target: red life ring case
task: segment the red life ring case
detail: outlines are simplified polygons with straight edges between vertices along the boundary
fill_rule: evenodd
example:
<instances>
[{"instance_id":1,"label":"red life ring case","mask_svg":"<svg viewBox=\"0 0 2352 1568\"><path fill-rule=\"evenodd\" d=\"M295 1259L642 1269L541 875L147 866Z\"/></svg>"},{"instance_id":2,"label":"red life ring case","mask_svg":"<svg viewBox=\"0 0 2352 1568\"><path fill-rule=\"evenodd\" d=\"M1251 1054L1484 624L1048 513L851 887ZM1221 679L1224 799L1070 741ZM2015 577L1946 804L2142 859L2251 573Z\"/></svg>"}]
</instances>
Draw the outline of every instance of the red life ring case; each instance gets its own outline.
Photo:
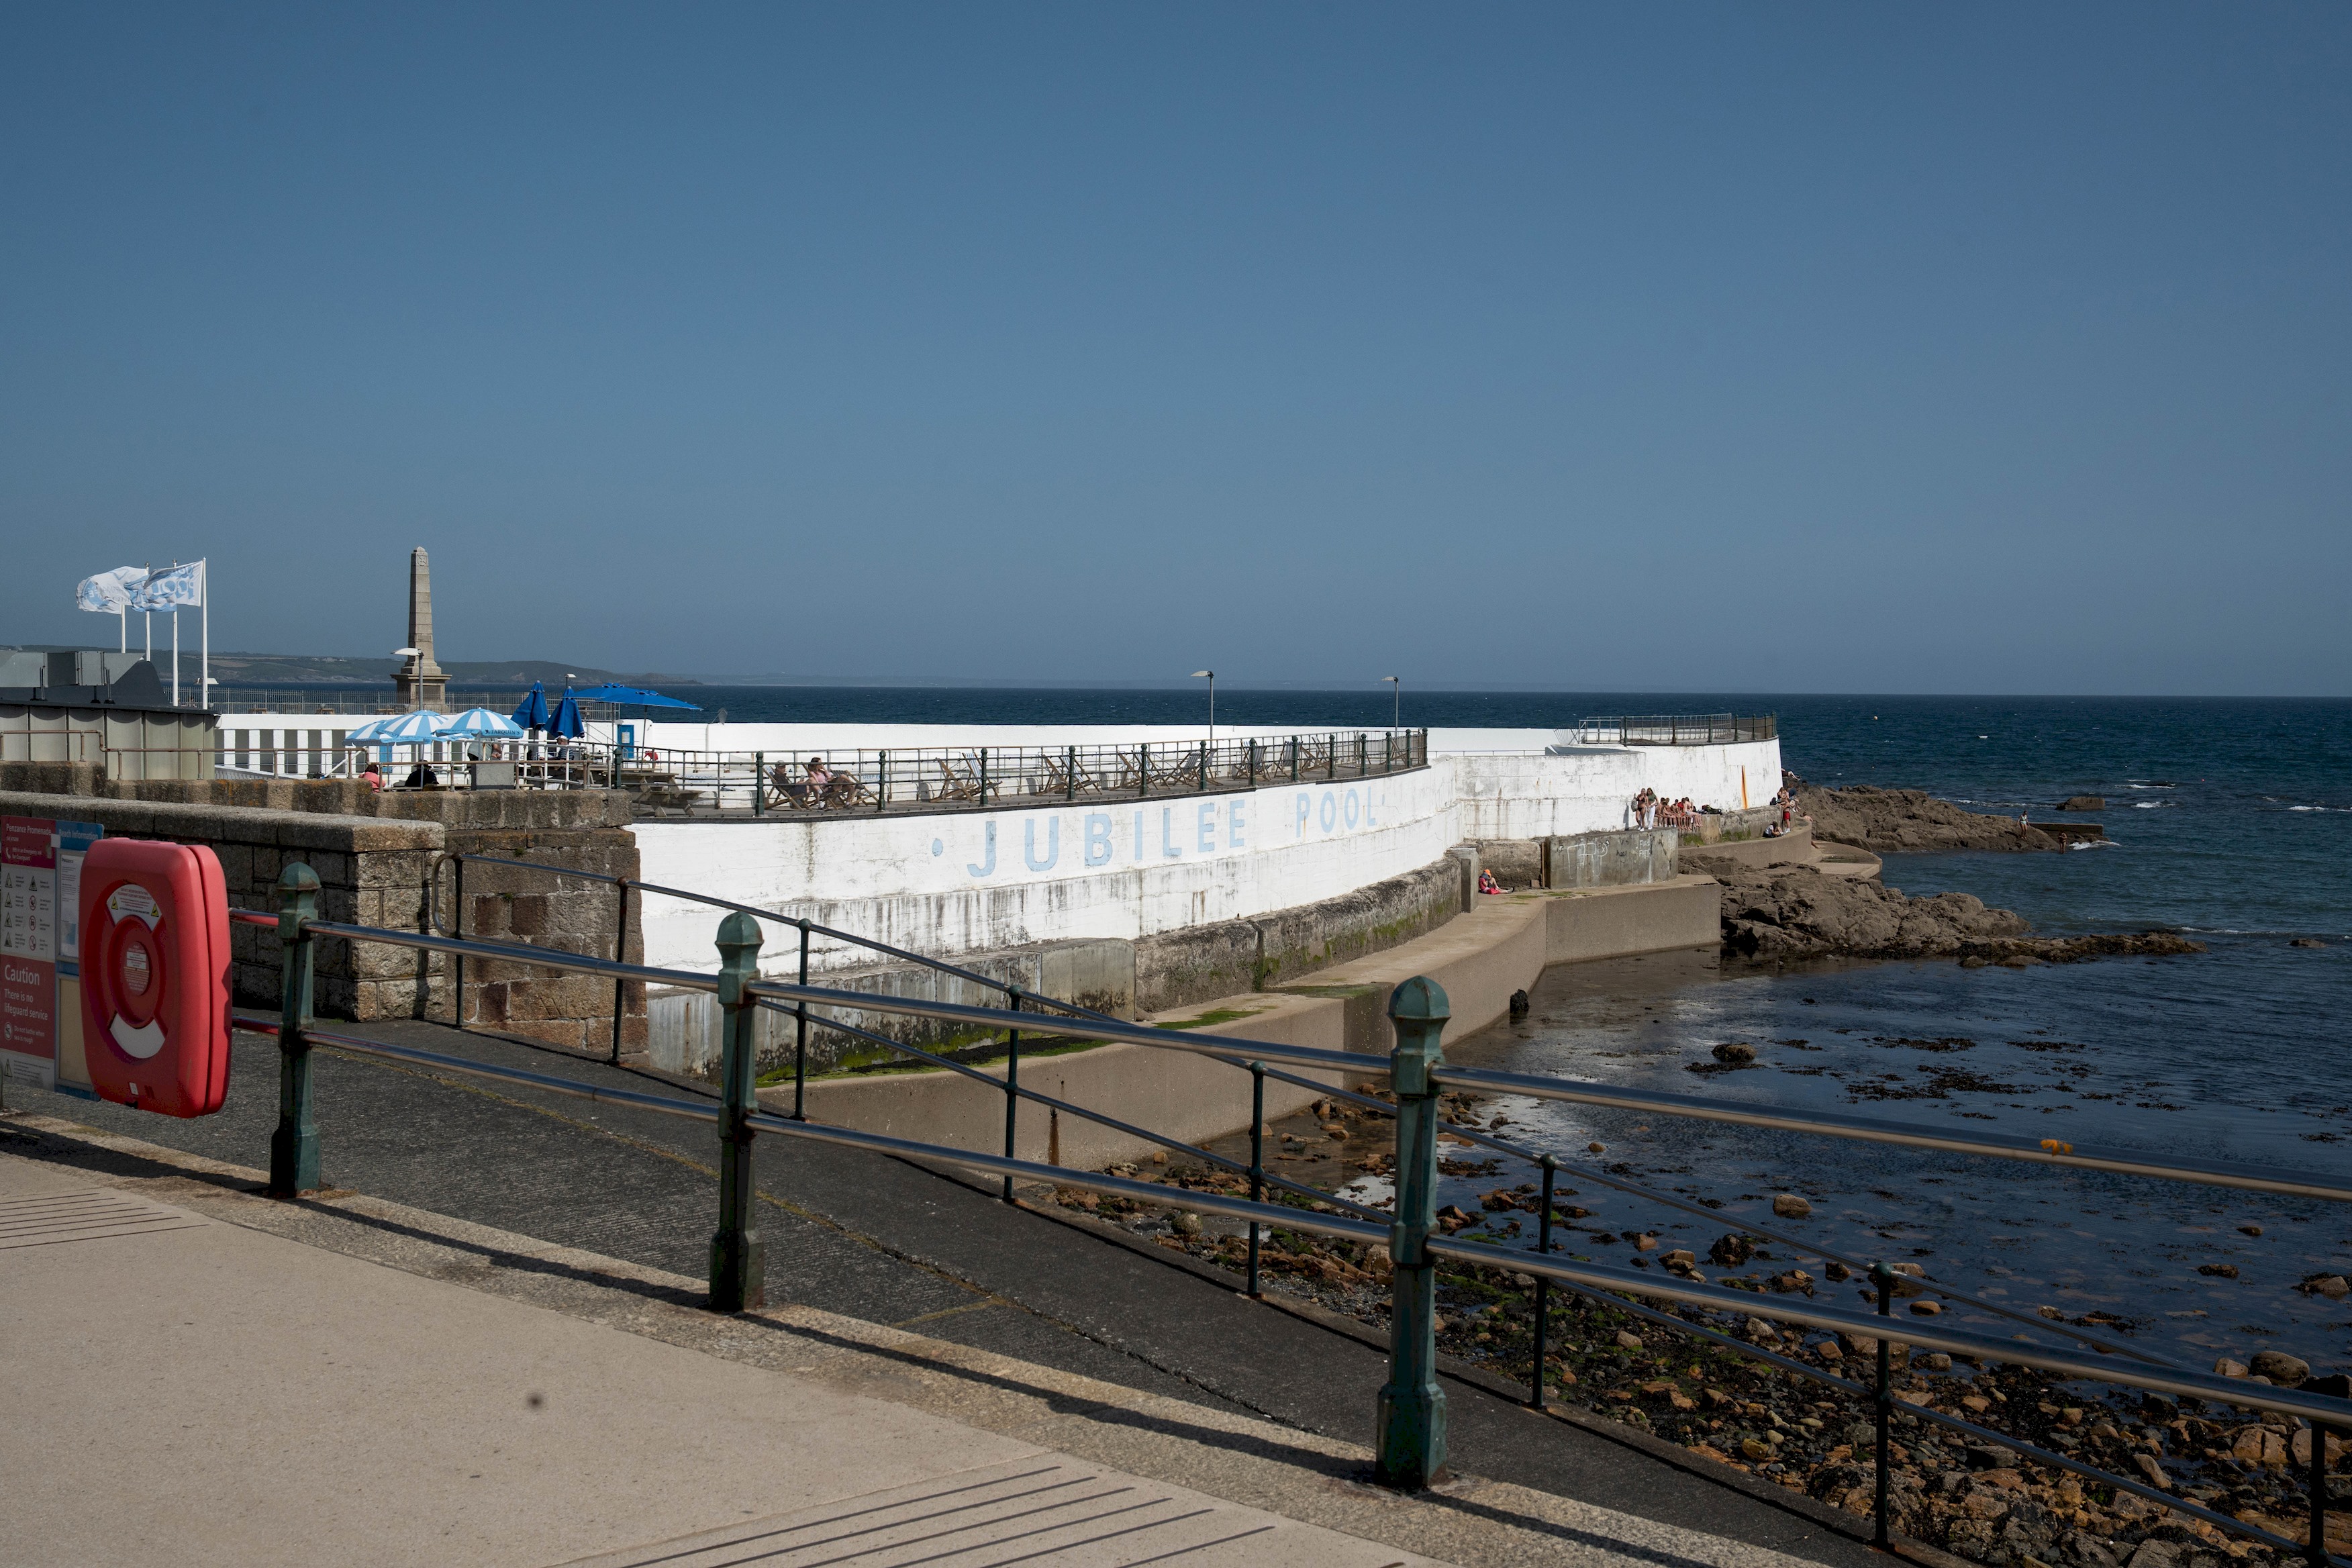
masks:
<instances>
[{"instance_id":1,"label":"red life ring case","mask_svg":"<svg viewBox=\"0 0 2352 1568\"><path fill-rule=\"evenodd\" d=\"M205 847L106 837L92 845L83 862L79 887L80 976L87 1061L92 1088L101 1099L184 1118L209 1114L225 1102L229 1060L229 941L225 880L216 855Z\"/></svg>"}]
</instances>

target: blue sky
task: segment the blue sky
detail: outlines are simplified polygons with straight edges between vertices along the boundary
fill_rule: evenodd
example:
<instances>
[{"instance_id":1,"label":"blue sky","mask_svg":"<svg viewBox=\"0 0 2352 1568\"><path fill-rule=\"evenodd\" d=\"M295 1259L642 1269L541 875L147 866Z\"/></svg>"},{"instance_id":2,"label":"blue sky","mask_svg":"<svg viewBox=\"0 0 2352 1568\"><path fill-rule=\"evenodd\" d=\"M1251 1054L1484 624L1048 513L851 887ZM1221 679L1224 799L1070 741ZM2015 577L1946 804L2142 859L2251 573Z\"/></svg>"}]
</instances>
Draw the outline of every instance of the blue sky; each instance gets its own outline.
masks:
<instances>
[{"instance_id":1,"label":"blue sky","mask_svg":"<svg viewBox=\"0 0 2352 1568\"><path fill-rule=\"evenodd\" d=\"M0 641L110 641L112 627L70 608L75 579L122 563L210 557L216 647L369 655L399 644L406 551L433 552L444 658L548 657L614 668L794 676L1220 680L1544 684L1564 689L2343 694L2351 691L2352 10L2324 6L1669 7L1282 5L9 6L0 28Z\"/></svg>"}]
</instances>

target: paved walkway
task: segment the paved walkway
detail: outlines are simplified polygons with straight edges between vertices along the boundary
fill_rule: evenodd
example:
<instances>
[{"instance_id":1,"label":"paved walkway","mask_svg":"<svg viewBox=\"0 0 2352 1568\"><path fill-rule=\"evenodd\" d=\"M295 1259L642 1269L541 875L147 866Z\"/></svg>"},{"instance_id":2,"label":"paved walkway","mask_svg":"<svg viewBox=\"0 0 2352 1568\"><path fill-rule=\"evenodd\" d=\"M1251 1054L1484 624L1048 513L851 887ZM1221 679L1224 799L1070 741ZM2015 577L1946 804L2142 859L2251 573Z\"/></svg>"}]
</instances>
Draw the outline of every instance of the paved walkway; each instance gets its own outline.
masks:
<instances>
[{"instance_id":1,"label":"paved walkway","mask_svg":"<svg viewBox=\"0 0 2352 1568\"><path fill-rule=\"evenodd\" d=\"M1281 1563L1299 1568L1386 1568L1442 1563L1794 1568L1784 1555L1496 1484L1466 1479L1440 1494L1401 1499L1354 1481L1363 1453L1276 1426L799 1307L721 1318L695 1308L696 1281L364 1197L284 1205L254 1194L255 1173L19 1115L1 1121L0 1184L1 1455L12 1565L145 1561L194 1564L778 1564Z\"/></svg>"},{"instance_id":2,"label":"paved walkway","mask_svg":"<svg viewBox=\"0 0 2352 1568\"><path fill-rule=\"evenodd\" d=\"M893 1325L940 1341L1218 1415L1273 1422L1300 1442L1360 1444L1367 1439L1385 1356L1353 1338L1237 1296L1234 1281L1155 1248L1135 1249L1053 1217L1005 1205L971 1184L900 1162L763 1137L758 1153L770 1300L870 1325ZM317 1068L324 1173L337 1186L687 1281L697 1300L716 1208L710 1129L670 1117L426 1074L322 1051ZM1854 1565L1885 1561L1768 1482L1722 1475L1676 1451L1653 1458L1637 1435L1603 1422L1590 1428L1540 1417L1471 1381L1451 1383L1453 1452L1458 1468L1501 1482L1822 1563ZM226 1108L193 1122L10 1089L9 1104L247 1168L263 1162L275 1111L276 1047L257 1037L238 1037ZM644 1089L646 1078L438 1025L372 1025L366 1031L416 1046Z\"/></svg>"}]
</instances>

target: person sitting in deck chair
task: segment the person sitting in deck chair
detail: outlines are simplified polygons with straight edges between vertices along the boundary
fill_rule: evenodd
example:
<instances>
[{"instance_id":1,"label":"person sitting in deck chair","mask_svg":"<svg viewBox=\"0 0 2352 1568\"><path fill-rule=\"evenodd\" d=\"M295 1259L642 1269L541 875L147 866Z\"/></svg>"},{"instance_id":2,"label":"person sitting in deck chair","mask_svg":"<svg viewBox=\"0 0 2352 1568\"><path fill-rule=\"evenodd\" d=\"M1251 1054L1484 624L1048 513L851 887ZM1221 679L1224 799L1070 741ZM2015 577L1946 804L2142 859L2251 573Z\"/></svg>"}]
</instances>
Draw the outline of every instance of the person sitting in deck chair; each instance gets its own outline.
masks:
<instances>
[{"instance_id":1,"label":"person sitting in deck chair","mask_svg":"<svg viewBox=\"0 0 2352 1568\"><path fill-rule=\"evenodd\" d=\"M834 776L820 756L811 756L805 765L805 778L802 804L812 809L822 809L826 803L826 795Z\"/></svg>"}]
</instances>

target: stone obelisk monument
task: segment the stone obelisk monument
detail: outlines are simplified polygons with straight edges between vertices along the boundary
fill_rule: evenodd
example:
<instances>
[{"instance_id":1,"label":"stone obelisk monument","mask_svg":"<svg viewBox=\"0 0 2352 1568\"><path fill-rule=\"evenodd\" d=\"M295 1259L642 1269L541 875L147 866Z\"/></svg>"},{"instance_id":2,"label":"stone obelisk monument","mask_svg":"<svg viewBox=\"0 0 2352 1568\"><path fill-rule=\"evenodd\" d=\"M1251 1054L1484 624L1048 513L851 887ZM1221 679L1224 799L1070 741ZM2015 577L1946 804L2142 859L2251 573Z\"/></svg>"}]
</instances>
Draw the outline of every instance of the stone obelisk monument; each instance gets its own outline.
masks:
<instances>
[{"instance_id":1,"label":"stone obelisk monument","mask_svg":"<svg viewBox=\"0 0 2352 1568\"><path fill-rule=\"evenodd\" d=\"M407 710L424 709L446 712L446 678L434 658L434 640L427 552L421 547L412 552L406 646L414 649L394 677L398 699Z\"/></svg>"}]
</instances>

